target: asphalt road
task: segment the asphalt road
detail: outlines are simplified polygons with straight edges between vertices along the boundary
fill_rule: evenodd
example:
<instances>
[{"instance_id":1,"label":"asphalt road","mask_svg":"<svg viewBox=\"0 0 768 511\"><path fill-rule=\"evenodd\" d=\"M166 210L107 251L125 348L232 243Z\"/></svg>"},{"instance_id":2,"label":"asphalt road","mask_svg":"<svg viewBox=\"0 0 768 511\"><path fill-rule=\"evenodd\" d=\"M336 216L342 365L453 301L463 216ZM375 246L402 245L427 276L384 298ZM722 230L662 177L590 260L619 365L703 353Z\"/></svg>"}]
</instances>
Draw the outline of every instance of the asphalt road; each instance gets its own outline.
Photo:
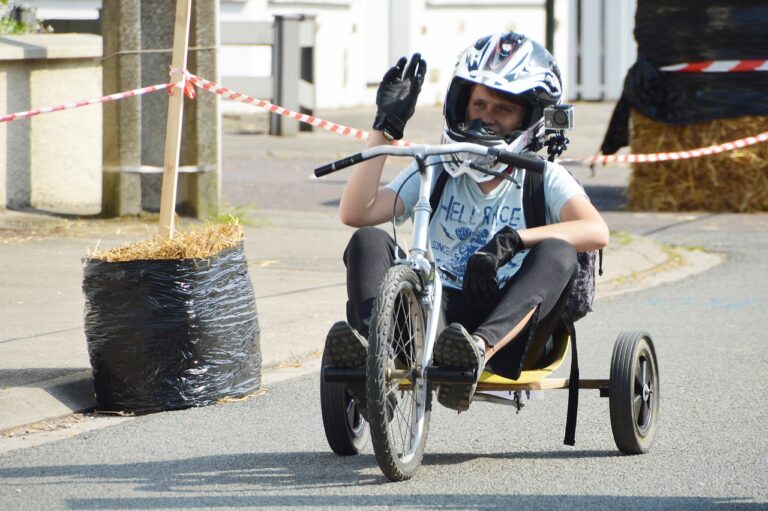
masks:
<instances>
[{"instance_id":1,"label":"asphalt road","mask_svg":"<svg viewBox=\"0 0 768 511\"><path fill-rule=\"evenodd\" d=\"M613 341L620 330L648 330L656 342L661 378L661 409L656 443L648 455L621 457L613 444L606 401L594 391L582 391L575 448L562 445L567 394L552 390L517 414L510 408L478 402L461 416L435 405L424 461L414 480L390 484L379 471L370 447L360 456L343 459L332 454L326 444L319 413L319 376L315 374L275 384L259 395L241 402L144 416L53 443L0 454L0 509L101 509L290 508L527 509L768 510L768 399L763 389L768 360L765 348L768 268L764 255L768 249L767 215L671 215L607 212L606 217L613 228L639 233L662 241L728 252L726 262L707 272L670 284L600 300L597 311L579 323L581 377L607 378Z\"/></svg>"}]
</instances>

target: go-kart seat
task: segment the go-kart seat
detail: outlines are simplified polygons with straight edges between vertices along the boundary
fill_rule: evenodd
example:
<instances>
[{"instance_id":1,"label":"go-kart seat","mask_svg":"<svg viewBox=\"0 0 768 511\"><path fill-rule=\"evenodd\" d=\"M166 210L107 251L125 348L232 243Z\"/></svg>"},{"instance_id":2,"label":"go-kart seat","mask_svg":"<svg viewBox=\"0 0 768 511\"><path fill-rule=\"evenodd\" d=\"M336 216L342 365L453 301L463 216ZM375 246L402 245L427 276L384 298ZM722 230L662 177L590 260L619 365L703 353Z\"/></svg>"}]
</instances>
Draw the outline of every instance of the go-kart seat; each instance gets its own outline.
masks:
<instances>
[{"instance_id":1,"label":"go-kart seat","mask_svg":"<svg viewBox=\"0 0 768 511\"><path fill-rule=\"evenodd\" d=\"M560 324L550 336L536 336L533 340L526 359L523 365L523 370L519 378L514 380L500 376L485 370L479 379L479 383L499 384L527 384L539 381L549 376L560 367L568 352L570 341L568 332L564 325Z\"/></svg>"}]
</instances>

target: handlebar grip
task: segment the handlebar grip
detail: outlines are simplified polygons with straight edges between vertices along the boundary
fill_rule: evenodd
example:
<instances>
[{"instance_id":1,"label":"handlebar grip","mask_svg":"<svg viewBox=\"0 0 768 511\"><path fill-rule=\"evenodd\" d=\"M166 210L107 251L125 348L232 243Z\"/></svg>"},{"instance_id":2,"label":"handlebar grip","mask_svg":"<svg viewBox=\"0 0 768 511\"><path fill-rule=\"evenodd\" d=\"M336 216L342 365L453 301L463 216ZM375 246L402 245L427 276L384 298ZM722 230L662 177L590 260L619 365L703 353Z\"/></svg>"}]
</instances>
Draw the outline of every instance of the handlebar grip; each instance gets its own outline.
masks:
<instances>
[{"instance_id":1,"label":"handlebar grip","mask_svg":"<svg viewBox=\"0 0 768 511\"><path fill-rule=\"evenodd\" d=\"M314 175L319 178L331 173L356 164L362 162L364 159L361 152L353 155L319 167L314 170Z\"/></svg>"},{"instance_id":2,"label":"handlebar grip","mask_svg":"<svg viewBox=\"0 0 768 511\"><path fill-rule=\"evenodd\" d=\"M523 156L521 155L498 149L494 153L498 161L514 167L523 168L527 170L541 173L545 171L546 165L545 160Z\"/></svg>"}]
</instances>

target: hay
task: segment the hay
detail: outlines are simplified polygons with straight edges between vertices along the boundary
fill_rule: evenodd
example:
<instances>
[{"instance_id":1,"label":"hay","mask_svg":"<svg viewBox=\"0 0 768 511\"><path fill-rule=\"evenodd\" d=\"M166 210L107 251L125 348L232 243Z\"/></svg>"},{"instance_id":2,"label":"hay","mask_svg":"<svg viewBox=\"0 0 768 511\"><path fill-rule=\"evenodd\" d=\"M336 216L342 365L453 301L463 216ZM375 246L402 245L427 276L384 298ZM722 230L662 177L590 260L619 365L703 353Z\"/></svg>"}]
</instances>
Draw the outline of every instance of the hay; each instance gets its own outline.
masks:
<instances>
[{"instance_id":1,"label":"hay","mask_svg":"<svg viewBox=\"0 0 768 511\"><path fill-rule=\"evenodd\" d=\"M187 230L176 230L174 237L170 239L164 236L157 235L150 239L132 243L104 251L94 250L89 257L110 262L119 262L145 260L202 259L207 259L227 249L236 247L244 238L242 227L236 222L225 224L207 224L193 227Z\"/></svg>"},{"instance_id":2,"label":"hay","mask_svg":"<svg viewBox=\"0 0 768 511\"><path fill-rule=\"evenodd\" d=\"M687 211L694 210L744 212L768 211L768 143L761 143L742 149L684 160L632 164L633 171L627 191L628 207L635 210L664 211ZM698 148L734 140L768 131L768 116L751 116L729 119L720 119L705 123L682 126L675 126L658 123L633 110L632 116L631 149L634 154L668 152Z\"/></svg>"}]
</instances>

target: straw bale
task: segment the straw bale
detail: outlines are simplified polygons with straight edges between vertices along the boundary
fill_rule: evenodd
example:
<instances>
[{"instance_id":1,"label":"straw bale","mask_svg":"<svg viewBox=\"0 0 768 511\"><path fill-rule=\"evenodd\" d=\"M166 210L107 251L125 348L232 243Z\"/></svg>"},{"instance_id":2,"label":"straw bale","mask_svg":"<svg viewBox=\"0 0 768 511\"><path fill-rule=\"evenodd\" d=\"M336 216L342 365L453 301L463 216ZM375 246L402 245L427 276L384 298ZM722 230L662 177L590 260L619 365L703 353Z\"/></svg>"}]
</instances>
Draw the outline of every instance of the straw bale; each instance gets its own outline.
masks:
<instances>
[{"instance_id":1,"label":"straw bale","mask_svg":"<svg viewBox=\"0 0 768 511\"><path fill-rule=\"evenodd\" d=\"M220 224L204 224L185 229L176 230L173 238L157 235L147 240L135 242L104 251L95 250L90 256L90 258L113 262L148 260L197 259L208 259L225 250L237 246L244 238L242 227L236 221L232 223Z\"/></svg>"},{"instance_id":2,"label":"straw bale","mask_svg":"<svg viewBox=\"0 0 768 511\"><path fill-rule=\"evenodd\" d=\"M657 211L687 211L694 210L744 212L768 211L768 142L714 155L682 160L653 163L639 163L631 165L633 170L627 192L629 209ZM631 149L634 154L669 152L699 148L734 140L768 131L768 116L750 116L728 119L719 119L704 123L681 126L668 125L656 122L633 110L632 116Z\"/></svg>"}]
</instances>

